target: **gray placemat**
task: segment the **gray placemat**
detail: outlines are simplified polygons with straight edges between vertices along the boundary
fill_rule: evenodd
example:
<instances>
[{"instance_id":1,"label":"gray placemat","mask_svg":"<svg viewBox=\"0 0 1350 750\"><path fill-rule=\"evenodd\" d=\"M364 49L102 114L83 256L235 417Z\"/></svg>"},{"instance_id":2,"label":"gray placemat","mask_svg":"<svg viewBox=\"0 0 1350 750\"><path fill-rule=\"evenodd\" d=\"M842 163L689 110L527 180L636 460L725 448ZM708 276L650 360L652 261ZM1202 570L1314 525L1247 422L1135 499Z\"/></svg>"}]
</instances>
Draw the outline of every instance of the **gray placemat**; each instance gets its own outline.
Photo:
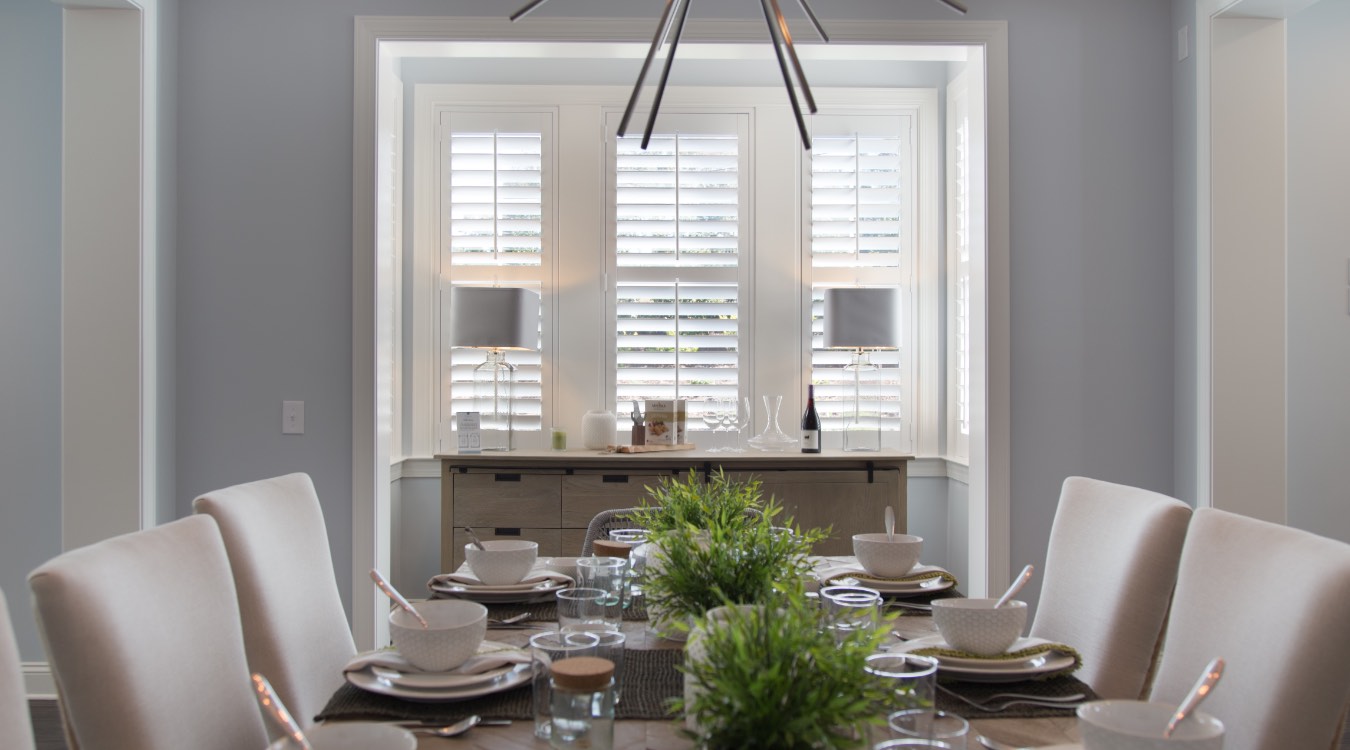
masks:
<instances>
[{"instance_id":1,"label":"gray placemat","mask_svg":"<svg viewBox=\"0 0 1350 750\"><path fill-rule=\"evenodd\" d=\"M504 619L524 613L530 616L523 622L557 622L556 598L551 597L531 602L509 603L489 603L484 605L488 609L489 617L500 619ZM646 621L648 617L643 600L639 599L623 611L623 619L627 621ZM442 592L435 592L431 598L455 598Z\"/></svg>"},{"instance_id":2,"label":"gray placemat","mask_svg":"<svg viewBox=\"0 0 1350 750\"><path fill-rule=\"evenodd\" d=\"M415 702L369 692L346 683L338 689L314 721L347 720L364 720L451 723L473 714L488 718L532 720L532 695L530 683L506 691L465 701ZM683 693L683 675L676 668L683 663L684 651L677 649L645 650L625 650L622 678L622 698L616 709L616 718L654 720L676 717L668 709L669 701Z\"/></svg>"},{"instance_id":3,"label":"gray placemat","mask_svg":"<svg viewBox=\"0 0 1350 750\"><path fill-rule=\"evenodd\" d=\"M1021 704L1013 706L998 712L989 712L976 709L943 691L950 690L968 699L983 703L995 694L1012 692L1021 694L1051 697L1061 697L1081 693L1086 696L1083 701L1097 700L1097 696L1088 685L1075 677L1067 675L1048 679L1001 683L982 683L951 681L943 680L937 694L937 708L969 719L996 718L1033 718L1074 716L1076 705L1059 708Z\"/></svg>"}]
</instances>

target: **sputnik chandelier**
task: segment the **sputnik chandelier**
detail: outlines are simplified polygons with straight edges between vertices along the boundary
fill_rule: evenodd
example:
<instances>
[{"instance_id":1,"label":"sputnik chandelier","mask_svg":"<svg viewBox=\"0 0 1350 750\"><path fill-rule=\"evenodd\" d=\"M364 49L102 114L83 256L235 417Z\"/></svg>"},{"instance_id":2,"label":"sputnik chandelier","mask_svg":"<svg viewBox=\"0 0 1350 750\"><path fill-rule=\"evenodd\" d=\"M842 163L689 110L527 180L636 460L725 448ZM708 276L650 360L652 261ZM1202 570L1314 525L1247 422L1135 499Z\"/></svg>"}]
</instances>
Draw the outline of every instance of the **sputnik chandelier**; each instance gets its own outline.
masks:
<instances>
[{"instance_id":1,"label":"sputnik chandelier","mask_svg":"<svg viewBox=\"0 0 1350 750\"><path fill-rule=\"evenodd\" d=\"M662 15L617 130L617 137L624 137L652 62L658 50L670 39L670 50L666 57L643 134L641 149L647 149L678 45L682 35L692 0L666 0ZM818 110L794 47L788 25L777 0L759 0L804 148L810 150L810 139L788 66L789 60L809 112L814 115ZM829 38L807 0L797 0L821 40L828 43ZM544 4L548 0L532 0L509 17L514 23ZM961 0L938 0L949 7L963 14L968 11Z\"/></svg>"}]
</instances>

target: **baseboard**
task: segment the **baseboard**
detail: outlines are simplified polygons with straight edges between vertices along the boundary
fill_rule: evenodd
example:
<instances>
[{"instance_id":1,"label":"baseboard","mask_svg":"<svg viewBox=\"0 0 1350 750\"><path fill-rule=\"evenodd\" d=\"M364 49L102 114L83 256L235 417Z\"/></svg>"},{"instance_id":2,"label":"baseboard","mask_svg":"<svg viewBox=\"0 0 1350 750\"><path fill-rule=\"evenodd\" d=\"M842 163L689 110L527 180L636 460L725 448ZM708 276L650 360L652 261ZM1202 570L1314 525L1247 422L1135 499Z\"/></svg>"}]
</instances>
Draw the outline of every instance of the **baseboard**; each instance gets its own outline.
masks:
<instances>
[{"instance_id":1,"label":"baseboard","mask_svg":"<svg viewBox=\"0 0 1350 750\"><path fill-rule=\"evenodd\" d=\"M54 680L47 662L23 662L21 666L25 689L28 699L56 699L56 694Z\"/></svg>"}]
</instances>

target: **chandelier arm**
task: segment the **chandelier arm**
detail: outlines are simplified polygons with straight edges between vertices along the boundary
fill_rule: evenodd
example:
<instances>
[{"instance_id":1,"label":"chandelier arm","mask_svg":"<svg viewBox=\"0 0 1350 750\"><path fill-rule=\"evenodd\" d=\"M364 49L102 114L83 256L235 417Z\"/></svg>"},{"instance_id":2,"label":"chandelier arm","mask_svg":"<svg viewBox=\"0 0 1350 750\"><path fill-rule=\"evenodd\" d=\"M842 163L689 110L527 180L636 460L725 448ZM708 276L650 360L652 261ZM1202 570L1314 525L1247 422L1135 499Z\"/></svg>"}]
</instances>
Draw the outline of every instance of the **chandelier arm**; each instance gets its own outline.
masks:
<instances>
[{"instance_id":1,"label":"chandelier arm","mask_svg":"<svg viewBox=\"0 0 1350 750\"><path fill-rule=\"evenodd\" d=\"M692 0L675 0L681 5L677 22L674 28L674 35L671 39L670 51L665 61L647 121L641 146L642 151L647 149L665 90L671 68L676 55L676 50L682 35Z\"/></svg>"},{"instance_id":2,"label":"chandelier arm","mask_svg":"<svg viewBox=\"0 0 1350 750\"><path fill-rule=\"evenodd\" d=\"M778 0L769 0L776 16L779 27L781 37L784 41L796 78L802 89L803 96L810 114L816 114L818 109L796 52L786 20L782 13Z\"/></svg>"},{"instance_id":3,"label":"chandelier arm","mask_svg":"<svg viewBox=\"0 0 1350 750\"><path fill-rule=\"evenodd\" d=\"M663 46L666 38L669 34L672 16L672 10L676 0L667 0L662 15L655 32L646 57L641 67L635 84L617 130L617 136L622 138L625 134L651 64L658 49Z\"/></svg>"},{"instance_id":4,"label":"chandelier arm","mask_svg":"<svg viewBox=\"0 0 1350 750\"><path fill-rule=\"evenodd\" d=\"M963 14L967 14L968 10L964 3L959 0L938 0L941 2L951 8Z\"/></svg>"},{"instance_id":5,"label":"chandelier arm","mask_svg":"<svg viewBox=\"0 0 1350 750\"><path fill-rule=\"evenodd\" d=\"M509 17L509 20L513 22L527 15L548 1L546 0L534 0L518 10Z\"/></svg>"},{"instance_id":6,"label":"chandelier arm","mask_svg":"<svg viewBox=\"0 0 1350 750\"><path fill-rule=\"evenodd\" d=\"M803 142L804 149L810 149L810 139L806 126L780 43L781 42L770 5L770 0L760 0L773 47L784 82L788 96Z\"/></svg>"},{"instance_id":7,"label":"chandelier arm","mask_svg":"<svg viewBox=\"0 0 1350 750\"><path fill-rule=\"evenodd\" d=\"M823 42L829 43L830 40L825 30L817 17L812 10L808 0L798 0L798 3L805 13L811 22L817 33Z\"/></svg>"}]
</instances>

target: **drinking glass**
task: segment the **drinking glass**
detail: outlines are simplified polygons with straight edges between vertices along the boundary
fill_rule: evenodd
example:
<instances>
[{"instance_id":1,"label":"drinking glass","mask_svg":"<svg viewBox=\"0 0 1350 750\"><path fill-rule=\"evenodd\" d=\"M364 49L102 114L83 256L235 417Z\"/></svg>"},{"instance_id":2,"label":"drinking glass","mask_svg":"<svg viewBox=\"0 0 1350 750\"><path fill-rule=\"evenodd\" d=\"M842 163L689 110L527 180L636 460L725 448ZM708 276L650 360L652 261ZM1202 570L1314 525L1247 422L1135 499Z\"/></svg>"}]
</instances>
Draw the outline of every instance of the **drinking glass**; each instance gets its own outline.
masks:
<instances>
[{"instance_id":1,"label":"drinking glass","mask_svg":"<svg viewBox=\"0 0 1350 750\"><path fill-rule=\"evenodd\" d=\"M532 694L534 733L538 738L549 739L551 732L551 665L556 661L567 658L581 656L595 656L599 640L595 632L551 632L534 634L529 640L532 670Z\"/></svg>"},{"instance_id":2,"label":"drinking glass","mask_svg":"<svg viewBox=\"0 0 1350 750\"><path fill-rule=\"evenodd\" d=\"M605 617L605 609L606 591L598 588L575 587L563 589L556 592L558 622L560 632L579 632L609 629ZM580 560L577 568L580 572Z\"/></svg>"},{"instance_id":3,"label":"drinking glass","mask_svg":"<svg viewBox=\"0 0 1350 750\"><path fill-rule=\"evenodd\" d=\"M599 589L605 593L602 604L603 630L619 631L621 625L623 608L627 597L629 560L617 557L585 557L577 560L577 586L587 589Z\"/></svg>"},{"instance_id":4,"label":"drinking glass","mask_svg":"<svg viewBox=\"0 0 1350 750\"><path fill-rule=\"evenodd\" d=\"M884 685L887 698L885 703L876 707L878 714L890 717L904 711L910 711L932 713L935 703L937 660L932 657L911 654L874 653L865 658L865 670L873 679ZM896 736L893 731L883 727L869 727L869 739L874 741L889 736Z\"/></svg>"},{"instance_id":5,"label":"drinking glass","mask_svg":"<svg viewBox=\"0 0 1350 750\"><path fill-rule=\"evenodd\" d=\"M624 633L611 631L600 631L591 633L598 639L594 656L610 660L614 665L614 672L613 676L615 704L619 704L621 693L623 668L626 637Z\"/></svg>"},{"instance_id":6,"label":"drinking glass","mask_svg":"<svg viewBox=\"0 0 1350 750\"><path fill-rule=\"evenodd\" d=\"M629 589L623 601L623 607L628 608L636 600L642 596L642 589L639 580L644 573L650 556L650 549L647 543L647 530L639 528L615 529L609 531L609 538L614 541L618 541L628 544L633 548L629 556L628 565Z\"/></svg>"},{"instance_id":7,"label":"drinking glass","mask_svg":"<svg viewBox=\"0 0 1350 750\"><path fill-rule=\"evenodd\" d=\"M954 750L967 750L967 740L969 732L969 723L962 717L944 712L927 709L907 709L894 712L888 716L888 724L894 737L906 739L912 738L939 741Z\"/></svg>"},{"instance_id":8,"label":"drinking glass","mask_svg":"<svg viewBox=\"0 0 1350 750\"><path fill-rule=\"evenodd\" d=\"M915 738L888 739L872 746L873 750L958 750L957 746L942 740ZM965 750L967 746L963 743L958 749Z\"/></svg>"},{"instance_id":9,"label":"drinking glass","mask_svg":"<svg viewBox=\"0 0 1350 750\"><path fill-rule=\"evenodd\" d=\"M837 640L842 640L851 631L877 626L882 596L877 590L855 586L828 586L820 589L819 595L824 606L828 625L835 634Z\"/></svg>"}]
</instances>

